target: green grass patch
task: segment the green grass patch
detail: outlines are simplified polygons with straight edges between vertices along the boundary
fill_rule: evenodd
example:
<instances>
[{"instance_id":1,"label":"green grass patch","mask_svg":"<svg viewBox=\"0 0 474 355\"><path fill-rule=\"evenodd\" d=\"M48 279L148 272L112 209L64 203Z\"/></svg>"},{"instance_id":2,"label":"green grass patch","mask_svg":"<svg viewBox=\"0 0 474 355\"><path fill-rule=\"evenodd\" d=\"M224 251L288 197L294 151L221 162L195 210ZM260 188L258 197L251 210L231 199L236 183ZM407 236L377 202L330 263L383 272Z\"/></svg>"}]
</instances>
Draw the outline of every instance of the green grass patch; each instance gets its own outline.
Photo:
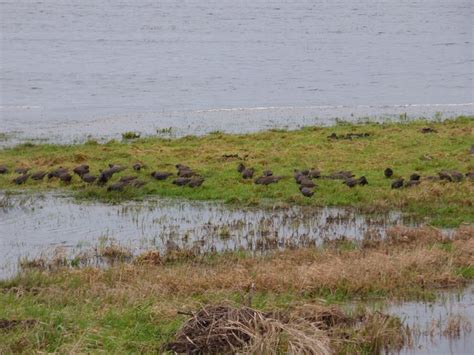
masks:
<instances>
[{"instance_id":1,"label":"green grass patch","mask_svg":"<svg viewBox=\"0 0 474 355\"><path fill-rule=\"evenodd\" d=\"M189 136L177 139L150 137L104 143L90 142L75 145L25 144L12 148L0 150L0 165L6 165L12 172L16 166L29 166L33 171L48 170L61 166L71 168L84 163L90 165L92 174L97 174L110 163L123 165L129 168L114 177L112 183L125 175L135 174L131 167L137 161L147 166L138 175L148 182L142 189L129 189L120 193L109 193L104 187L83 184L76 175L69 186L57 181L28 182L20 187L13 184L14 173L0 175L0 189L36 191L63 189L71 190L79 198L118 202L129 199L140 199L149 195L196 200L215 200L244 205L261 205L279 203L319 206L352 206L370 212L400 210L414 216L428 219L433 225L450 226L474 222L474 211L471 197L474 193L473 182L465 180L459 184L424 180L420 186L393 191L390 187L391 181L382 175L385 167L392 167L397 177L408 178L414 171L423 176L436 176L440 170L453 169L464 173L474 169L474 162L468 151L473 143L474 117L470 116L441 122L429 122L421 120L411 122L379 124L374 123L356 124L345 123L330 127L306 127L296 131L274 130L251 134L227 134L217 132L201 137ZM349 188L338 180L320 179L313 198L306 198L301 195L292 176L294 169L312 168L318 168L325 174L341 170L351 170L355 175L368 177L369 185ZM157 182L149 176L155 170L175 172L176 163L187 164L206 179L200 188L179 187L172 184L172 179ZM239 161L255 169L258 177L266 168L285 178L277 184L262 186L241 178L235 169ZM366 137L350 139L327 139L333 131L338 137L353 133L369 133ZM420 129L427 126L434 128L438 133L422 134Z\"/></svg>"}]
</instances>

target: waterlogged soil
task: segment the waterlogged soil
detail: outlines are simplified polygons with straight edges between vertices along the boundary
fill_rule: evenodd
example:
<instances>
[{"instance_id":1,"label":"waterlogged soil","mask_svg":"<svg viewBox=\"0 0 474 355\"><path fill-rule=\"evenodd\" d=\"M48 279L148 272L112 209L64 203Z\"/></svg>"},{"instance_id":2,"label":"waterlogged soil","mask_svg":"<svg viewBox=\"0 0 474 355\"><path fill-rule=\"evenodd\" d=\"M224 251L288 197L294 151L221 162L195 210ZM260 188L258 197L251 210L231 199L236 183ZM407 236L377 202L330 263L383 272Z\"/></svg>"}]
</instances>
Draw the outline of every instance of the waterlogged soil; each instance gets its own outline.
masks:
<instances>
[{"instance_id":1,"label":"waterlogged soil","mask_svg":"<svg viewBox=\"0 0 474 355\"><path fill-rule=\"evenodd\" d=\"M252 208L237 208L217 203L159 199L148 199L142 202L128 202L117 205L95 202L78 203L75 199L55 194L24 194L16 195L2 194L0 198L1 203L0 214L0 258L1 262L0 276L14 271L19 259L25 257L34 258L40 256L46 257L60 249L72 255L84 249L90 249L100 245L118 244L131 250L136 254L151 249L166 251L170 249L191 249L197 253L248 250L258 253L268 250L319 245L325 240L344 237L351 240L359 240L369 233L383 236L386 228L399 224L415 224L412 220L403 219L401 213L393 212L382 215L363 215L352 209L300 207L264 209Z\"/></svg>"}]
</instances>

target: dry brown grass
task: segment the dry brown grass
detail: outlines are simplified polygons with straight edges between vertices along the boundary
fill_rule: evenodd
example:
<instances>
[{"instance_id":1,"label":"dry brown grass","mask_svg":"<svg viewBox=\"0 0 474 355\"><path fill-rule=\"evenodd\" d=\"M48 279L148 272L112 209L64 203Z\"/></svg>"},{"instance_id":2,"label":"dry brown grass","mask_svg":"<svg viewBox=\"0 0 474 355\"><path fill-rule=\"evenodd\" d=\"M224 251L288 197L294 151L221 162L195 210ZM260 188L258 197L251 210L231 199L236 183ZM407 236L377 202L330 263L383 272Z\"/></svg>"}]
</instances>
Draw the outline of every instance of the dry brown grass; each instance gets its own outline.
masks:
<instances>
[{"instance_id":1,"label":"dry brown grass","mask_svg":"<svg viewBox=\"0 0 474 355\"><path fill-rule=\"evenodd\" d=\"M364 348L373 353L378 353L382 350L398 350L410 340L410 335L398 318L365 309L359 311L353 315L347 315L338 306L326 306L318 304L305 304L282 312L263 312L247 307L238 308L226 305L213 305L201 308L186 321L177 333L174 340L165 345L165 349L177 353L202 353L209 354L232 353L259 354L278 354L283 353L324 355Z\"/></svg>"},{"instance_id":2,"label":"dry brown grass","mask_svg":"<svg viewBox=\"0 0 474 355\"><path fill-rule=\"evenodd\" d=\"M467 282L464 277L456 273L459 267L472 267L474 258L474 236L462 231L460 239L455 238L450 248L442 248L444 240L436 229L415 229L397 228L389 232L389 237L375 246L347 250L335 248L304 249L281 251L258 257L242 256L235 254L211 257L176 251L169 256L162 256L157 252L149 252L135 259L135 263L116 263L107 269L93 268L76 269L60 268L53 272L53 276L61 280L73 278L80 280L80 292L90 297L109 295L114 299L135 300L153 295L170 296L205 293L228 292L246 294L251 287L253 292L272 292L277 293L294 292L306 294L332 294L341 293L352 296L361 296L373 294L400 296L408 295L421 290L459 286ZM114 248L112 252L103 255L120 261L129 254L120 248ZM67 285L59 283L52 286L66 292L77 292L77 289L69 289ZM52 269L41 264L43 269Z\"/></svg>"}]
</instances>

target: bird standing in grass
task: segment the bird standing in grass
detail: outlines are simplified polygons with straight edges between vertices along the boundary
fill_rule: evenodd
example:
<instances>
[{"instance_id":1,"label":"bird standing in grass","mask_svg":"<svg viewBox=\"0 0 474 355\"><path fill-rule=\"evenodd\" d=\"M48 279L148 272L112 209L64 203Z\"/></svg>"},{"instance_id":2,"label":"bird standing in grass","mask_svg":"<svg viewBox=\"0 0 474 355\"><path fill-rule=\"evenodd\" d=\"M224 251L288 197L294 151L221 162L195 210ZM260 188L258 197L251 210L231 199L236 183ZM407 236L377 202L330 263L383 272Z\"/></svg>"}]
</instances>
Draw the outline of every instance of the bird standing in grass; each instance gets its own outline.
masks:
<instances>
[{"instance_id":1,"label":"bird standing in grass","mask_svg":"<svg viewBox=\"0 0 474 355\"><path fill-rule=\"evenodd\" d=\"M389 178L393 176L393 170L390 168L386 168L384 171L384 176L387 178Z\"/></svg>"}]
</instances>

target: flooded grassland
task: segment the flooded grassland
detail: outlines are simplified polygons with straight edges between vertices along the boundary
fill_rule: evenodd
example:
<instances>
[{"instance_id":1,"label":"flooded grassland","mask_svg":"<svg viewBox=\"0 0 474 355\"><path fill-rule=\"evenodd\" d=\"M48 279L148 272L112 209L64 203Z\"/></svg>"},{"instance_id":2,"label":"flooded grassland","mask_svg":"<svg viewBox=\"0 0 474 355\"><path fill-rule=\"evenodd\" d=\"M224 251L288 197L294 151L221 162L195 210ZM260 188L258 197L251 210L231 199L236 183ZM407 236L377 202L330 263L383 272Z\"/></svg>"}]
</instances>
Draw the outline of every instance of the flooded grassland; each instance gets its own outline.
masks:
<instances>
[{"instance_id":1,"label":"flooded grassland","mask_svg":"<svg viewBox=\"0 0 474 355\"><path fill-rule=\"evenodd\" d=\"M294 131L275 130L252 134L231 135L218 132L201 137L189 136L177 139L150 138L126 139L100 144L93 141L76 145L27 144L0 150L0 163L7 171L0 175L0 189L7 191L39 191L62 190L71 191L76 197L109 201L121 201L153 195L163 197L221 201L238 205L270 205L351 206L370 212L397 210L428 220L431 224L441 226L455 226L474 221L472 201L473 191L473 153L474 119L470 116L436 123L423 121L379 124L369 123L356 125L342 123L333 127L308 127ZM296 170L313 169L319 173L311 179L309 197L305 197L295 181L294 172ZM190 167L184 172L194 177L195 186L178 186L176 163ZM49 173L61 167L71 175L66 179L45 176L33 181L33 173ZM88 165L88 174L93 182L88 182L71 170L80 165ZM268 184L257 184L255 180L266 172L270 171L276 179ZM103 171L109 169L109 164L116 166L117 172L106 177L104 183L97 183ZM237 170L239 164L254 170L252 178L245 179ZM150 175L154 171L172 175L161 180ZM403 177L402 188L391 188L393 183ZM384 176L384 171L388 166L394 171L391 177ZM16 168L29 169L24 175L15 173ZM409 183L413 174L419 175L419 182ZM131 167L137 163L142 168L137 172ZM367 184L359 184L361 176L366 178ZM121 178L138 180L120 182ZM346 178L349 171L355 179ZM449 176L439 175L446 171Z\"/></svg>"},{"instance_id":2,"label":"flooded grassland","mask_svg":"<svg viewBox=\"0 0 474 355\"><path fill-rule=\"evenodd\" d=\"M468 352L472 338L471 290L467 288L455 302L437 295L439 289L459 289L471 283L474 276L472 262L474 253L472 228L464 227L448 238L431 228L395 228L384 238L369 238L358 244L345 240L328 241L318 247L269 252L263 255L254 255L245 252L194 254L190 251L172 250L166 253L151 250L133 258L126 248L115 246L100 249L101 255L109 264L109 268L80 267L88 258L83 255L70 264L60 257L23 264L23 271L15 277L0 282L0 316L3 326L0 330L0 349L5 352L26 351L92 352L96 351L127 352L186 351L197 348L206 353L215 352L219 353L239 350L245 353L305 350L315 354L348 353L419 352L453 348ZM423 308L422 303L392 304L393 300L430 302ZM449 311L449 301L455 304Z\"/></svg>"}]
</instances>

